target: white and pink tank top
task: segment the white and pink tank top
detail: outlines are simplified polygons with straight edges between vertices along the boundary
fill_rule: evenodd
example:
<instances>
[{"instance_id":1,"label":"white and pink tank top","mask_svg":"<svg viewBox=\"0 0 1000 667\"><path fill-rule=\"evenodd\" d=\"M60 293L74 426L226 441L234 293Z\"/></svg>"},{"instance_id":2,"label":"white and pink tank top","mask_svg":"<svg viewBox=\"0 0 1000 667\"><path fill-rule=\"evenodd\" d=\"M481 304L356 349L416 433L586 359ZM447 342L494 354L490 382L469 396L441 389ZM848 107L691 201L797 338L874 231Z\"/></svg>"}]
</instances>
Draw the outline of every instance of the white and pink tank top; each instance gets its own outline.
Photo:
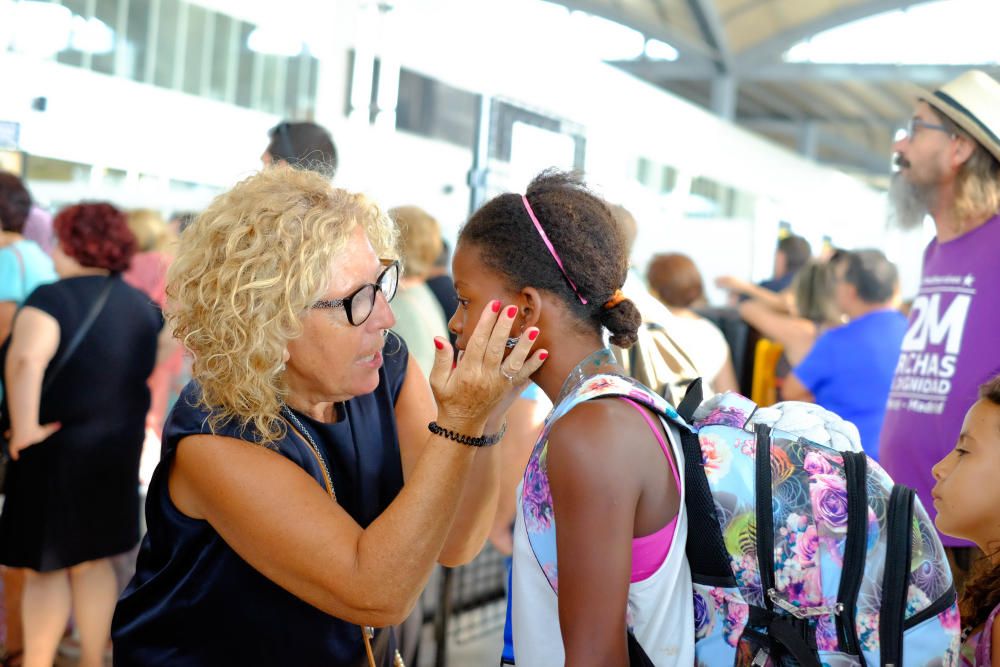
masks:
<instances>
[{"instance_id":1,"label":"white and pink tank top","mask_svg":"<svg viewBox=\"0 0 1000 667\"><path fill-rule=\"evenodd\" d=\"M633 539L633 562L626 614L628 626L656 667L694 664L694 618L692 584L686 555L687 519L684 509L685 489L683 476L678 472L684 461L677 428L688 428L666 401L630 379L615 375L596 375L588 378L566 396L551 412L533 451L519 490L515 525L512 582L512 620L515 658L518 667L561 667L565 660L558 616L558 581L555 520L546 467L547 435L555 421L581 402L608 396L618 396L625 399L643 415L663 449L681 494L680 512L676 518L653 534ZM659 417L670 442L664 442L649 412L642 405L667 417Z\"/></svg>"}]
</instances>

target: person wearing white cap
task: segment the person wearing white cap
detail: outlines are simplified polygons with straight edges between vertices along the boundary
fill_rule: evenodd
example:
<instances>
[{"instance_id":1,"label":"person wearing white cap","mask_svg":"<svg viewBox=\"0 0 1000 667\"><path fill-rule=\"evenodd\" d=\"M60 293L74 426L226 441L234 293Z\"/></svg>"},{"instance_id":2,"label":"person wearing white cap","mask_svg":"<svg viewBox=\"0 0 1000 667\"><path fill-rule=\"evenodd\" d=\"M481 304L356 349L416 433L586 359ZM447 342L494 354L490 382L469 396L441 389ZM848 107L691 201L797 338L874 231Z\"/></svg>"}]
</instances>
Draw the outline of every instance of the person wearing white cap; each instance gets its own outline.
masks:
<instances>
[{"instance_id":1,"label":"person wearing white cap","mask_svg":"<svg viewBox=\"0 0 1000 667\"><path fill-rule=\"evenodd\" d=\"M934 516L931 490L934 483L931 467L954 447L961 432L966 407L977 401L977 388L1000 370L1000 349L995 340L1000 325L1000 170L1000 83L985 73L972 70L918 99L906 135L894 144L897 167L890 192L897 224L905 228L920 225L926 215L932 216L937 233L924 252L920 290L914 301L893 381L880 440L880 462L897 482L915 488L925 508ZM973 553L971 544L942 534L942 540L949 549L958 585L968 568Z\"/></svg>"}]
</instances>

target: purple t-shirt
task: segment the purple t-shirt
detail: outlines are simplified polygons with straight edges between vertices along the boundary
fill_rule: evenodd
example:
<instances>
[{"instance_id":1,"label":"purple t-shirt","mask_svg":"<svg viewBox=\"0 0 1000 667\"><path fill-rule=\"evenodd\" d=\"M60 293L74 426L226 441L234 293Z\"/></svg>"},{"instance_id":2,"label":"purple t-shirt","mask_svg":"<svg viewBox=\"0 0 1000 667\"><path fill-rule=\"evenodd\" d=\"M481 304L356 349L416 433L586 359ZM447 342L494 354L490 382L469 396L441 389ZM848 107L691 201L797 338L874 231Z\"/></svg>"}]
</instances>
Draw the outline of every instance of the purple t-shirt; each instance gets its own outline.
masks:
<instances>
[{"instance_id":1,"label":"purple t-shirt","mask_svg":"<svg viewBox=\"0 0 1000 667\"><path fill-rule=\"evenodd\" d=\"M966 413L978 397L978 386L1000 371L1000 219L999 215L972 231L946 243L931 241L925 252L920 290L913 304L889 396L880 443L880 462L896 482L915 488L925 508L933 518L936 514L930 494L934 481L931 468L955 446ZM942 540L947 546L965 546L971 543L943 535Z\"/></svg>"}]
</instances>

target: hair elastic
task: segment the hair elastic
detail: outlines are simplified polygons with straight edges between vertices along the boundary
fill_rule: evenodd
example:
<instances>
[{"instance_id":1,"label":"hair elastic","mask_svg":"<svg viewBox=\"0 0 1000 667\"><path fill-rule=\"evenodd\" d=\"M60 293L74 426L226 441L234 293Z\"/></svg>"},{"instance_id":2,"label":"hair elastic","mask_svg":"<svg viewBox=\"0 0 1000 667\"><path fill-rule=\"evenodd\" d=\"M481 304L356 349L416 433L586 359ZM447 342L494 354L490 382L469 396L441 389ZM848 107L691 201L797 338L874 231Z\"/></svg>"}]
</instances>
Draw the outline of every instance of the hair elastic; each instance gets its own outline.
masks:
<instances>
[{"instance_id":1,"label":"hair elastic","mask_svg":"<svg viewBox=\"0 0 1000 667\"><path fill-rule=\"evenodd\" d=\"M553 245L544 231L532 209L526 195L521 195L524 207L527 212L539 235L567 281L582 304L586 305L588 302L580 293L576 285L568 275L559 256L553 246Z\"/></svg>"},{"instance_id":2,"label":"hair elastic","mask_svg":"<svg viewBox=\"0 0 1000 667\"><path fill-rule=\"evenodd\" d=\"M624 293L620 289L616 289L608 301L603 304L603 308L607 310L611 309L615 307L619 304L627 299Z\"/></svg>"}]
</instances>

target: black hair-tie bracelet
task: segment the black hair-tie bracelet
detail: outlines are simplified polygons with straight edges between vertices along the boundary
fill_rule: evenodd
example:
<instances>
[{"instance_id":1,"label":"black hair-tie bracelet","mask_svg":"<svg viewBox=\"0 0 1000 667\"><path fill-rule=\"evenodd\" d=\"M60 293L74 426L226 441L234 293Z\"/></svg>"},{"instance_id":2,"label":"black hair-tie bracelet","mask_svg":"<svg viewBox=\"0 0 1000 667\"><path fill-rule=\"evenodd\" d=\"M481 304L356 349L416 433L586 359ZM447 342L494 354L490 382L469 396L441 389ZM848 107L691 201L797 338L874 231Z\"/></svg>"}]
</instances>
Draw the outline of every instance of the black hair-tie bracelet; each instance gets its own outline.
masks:
<instances>
[{"instance_id":1,"label":"black hair-tie bracelet","mask_svg":"<svg viewBox=\"0 0 1000 667\"><path fill-rule=\"evenodd\" d=\"M498 432L492 435L486 435L475 437L459 433L443 427L433 421L428 424L429 431L434 434L460 443L468 446L477 447L488 447L496 444L501 440L505 433L507 428L507 422L505 421Z\"/></svg>"}]
</instances>

